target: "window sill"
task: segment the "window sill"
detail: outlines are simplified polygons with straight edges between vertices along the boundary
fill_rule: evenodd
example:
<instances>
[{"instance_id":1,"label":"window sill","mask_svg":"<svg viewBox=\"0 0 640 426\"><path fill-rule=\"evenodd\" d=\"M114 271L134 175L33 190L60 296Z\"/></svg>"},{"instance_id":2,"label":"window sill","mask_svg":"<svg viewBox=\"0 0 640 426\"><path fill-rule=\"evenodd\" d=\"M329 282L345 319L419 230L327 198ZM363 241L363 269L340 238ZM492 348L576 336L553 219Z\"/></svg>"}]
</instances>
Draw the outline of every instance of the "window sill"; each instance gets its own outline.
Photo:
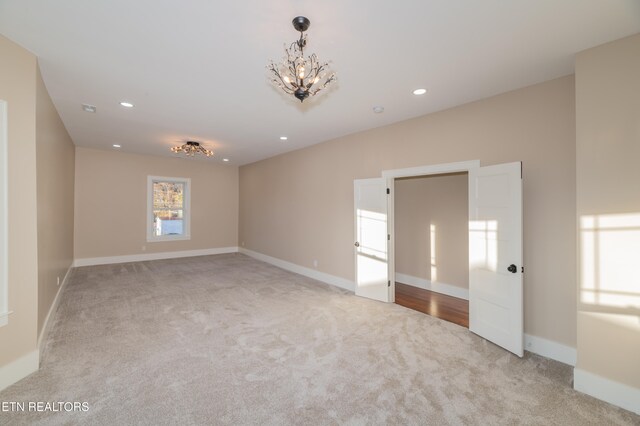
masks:
<instances>
[{"instance_id":1,"label":"window sill","mask_svg":"<svg viewBox=\"0 0 640 426\"><path fill-rule=\"evenodd\" d=\"M152 237L148 236L146 241L150 243L155 242L180 241L189 240L190 240L190 235L164 235L166 236Z\"/></svg>"}]
</instances>

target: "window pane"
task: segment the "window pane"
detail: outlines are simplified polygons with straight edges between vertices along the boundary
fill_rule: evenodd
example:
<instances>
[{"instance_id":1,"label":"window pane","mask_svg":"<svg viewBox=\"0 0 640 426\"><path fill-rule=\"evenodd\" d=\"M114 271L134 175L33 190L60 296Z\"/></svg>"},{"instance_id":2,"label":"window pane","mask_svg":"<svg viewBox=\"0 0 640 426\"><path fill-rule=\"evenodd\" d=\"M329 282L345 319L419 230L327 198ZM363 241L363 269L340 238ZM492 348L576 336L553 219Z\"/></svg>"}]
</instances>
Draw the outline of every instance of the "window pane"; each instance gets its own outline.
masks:
<instances>
[{"instance_id":1,"label":"window pane","mask_svg":"<svg viewBox=\"0 0 640 426\"><path fill-rule=\"evenodd\" d=\"M184 235L184 229L183 210L171 209L155 209L153 210L154 217L153 236L171 235Z\"/></svg>"},{"instance_id":2,"label":"window pane","mask_svg":"<svg viewBox=\"0 0 640 426\"><path fill-rule=\"evenodd\" d=\"M184 183L168 182L153 182L153 206L154 210L174 210L183 208L184 196Z\"/></svg>"},{"instance_id":3,"label":"window pane","mask_svg":"<svg viewBox=\"0 0 640 426\"><path fill-rule=\"evenodd\" d=\"M190 219L189 204L190 180L183 178L167 178L155 176L148 176L147 180L149 211L147 218L147 241L165 241L189 239Z\"/></svg>"}]
</instances>

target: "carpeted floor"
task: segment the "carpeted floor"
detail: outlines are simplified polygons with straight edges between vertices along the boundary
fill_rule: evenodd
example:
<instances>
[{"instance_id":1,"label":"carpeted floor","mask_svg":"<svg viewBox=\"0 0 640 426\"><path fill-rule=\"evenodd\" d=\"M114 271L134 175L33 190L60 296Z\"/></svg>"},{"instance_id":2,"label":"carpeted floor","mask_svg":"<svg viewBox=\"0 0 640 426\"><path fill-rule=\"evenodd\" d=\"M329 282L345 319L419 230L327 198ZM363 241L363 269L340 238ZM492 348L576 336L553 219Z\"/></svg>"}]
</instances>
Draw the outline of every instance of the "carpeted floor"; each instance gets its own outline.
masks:
<instances>
[{"instance_id":1,"label":"carpeted floor","mask_svg":"<svg viewBox=\"0 0 640 426\"><path fill-rule=\"evenodd\" d=\"M640 424L639 416L571 390L572 368L534 355L517 358L456 325L395 305L371 301L237 254L77 268L66 287L46 343L40 371L0 393L0 401L49 401L88 402L88 412L0 413L0 424L179 424L286 425L445 424L623 425Z\"/></svg>"}]
</instances>

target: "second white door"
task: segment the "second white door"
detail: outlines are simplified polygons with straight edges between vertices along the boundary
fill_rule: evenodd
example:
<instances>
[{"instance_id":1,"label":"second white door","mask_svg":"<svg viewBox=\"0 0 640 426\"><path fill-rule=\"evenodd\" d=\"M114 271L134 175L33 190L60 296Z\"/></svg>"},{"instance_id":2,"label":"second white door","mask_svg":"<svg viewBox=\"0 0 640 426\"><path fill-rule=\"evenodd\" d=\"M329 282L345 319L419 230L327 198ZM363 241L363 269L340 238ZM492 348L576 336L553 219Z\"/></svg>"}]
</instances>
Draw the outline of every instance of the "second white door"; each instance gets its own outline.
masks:
<instances>
[{"instance_id":1,"label":"second white door","mask_svg":"<svg viewBox=\"0 0 640 426\"><path fill-rule=\"evenodd\" d=\"M469 171L469 330L519 356L523 356L523 287L522 236L522 193L521 162L516 162L473 169Z\"/></svg>"},{"instance_id":2,"label":"second white door","mask_svg":"<svg viewBox=\"0 0 640 426\"><path fill-rule=\"evenodd\" d=\"M356 285L355 291L356 295L386 302L391 302L389 287L388 262L387 198L386 187L386 180L382 178L354 179L355 231Z\"/></svg>"}]
</instances>

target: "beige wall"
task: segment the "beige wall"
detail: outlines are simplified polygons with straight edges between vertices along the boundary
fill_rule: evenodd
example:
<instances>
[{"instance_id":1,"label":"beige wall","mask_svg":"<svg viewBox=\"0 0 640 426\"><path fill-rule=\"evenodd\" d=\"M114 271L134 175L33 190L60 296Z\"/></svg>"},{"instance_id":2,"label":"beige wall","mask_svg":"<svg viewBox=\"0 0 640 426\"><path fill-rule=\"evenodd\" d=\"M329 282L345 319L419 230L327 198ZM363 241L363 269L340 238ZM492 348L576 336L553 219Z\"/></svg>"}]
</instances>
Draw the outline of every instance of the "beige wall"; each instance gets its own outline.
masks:
<instances>
[{"instance_id":1,"label":"beige wall","mask_svg":"<svg viewBox=\"0 0 640 426\"><path fill-rule=\"evenodd\" d=\"M75 259L215 248L237 246L238 202L238 167L212 164L205 161L140 155L104 150L97 150L78 147L76 151L75 200ZM191 178L191 239L186 241L146 242L147 175Z\"/></svg>"},{"instance_id":2,"label":"beige wall","mask_svg":"<svg viewBox=\"0 0 640 426\"><path fill-rule=\"evenodd\" d=\"M396 272L431 281L468 289L468 177L467 172L424 177L395 179L395 206L394 210L395 238L395 264ZM432 239L434 251L431 251Z\"/></svg>"},{"instance_id":3,"label":"beige wall","mask_svg":"<svg viewBox=\"0 0 640 426\"><path fill-rule=\"evenodd\" d=\"M577 368L640 389L640 274L637 263L640 255L640 34L579 53L576 58L577 170L577 205L581 257L578 299L578 359ZM588 223L594 220L601 228L590 232ZM609 290L622 292L623 296L612 299ZM593 234L596 239L596 246L589 245ZM594 284L597 288L595 296L589 290Z\"/></svg>"},{"instance_id":4,"label":"beige wall","mask_svg":"<svg viewBox=\"0 0 640 426\"><path fill-rule=\"evenodd\" d=\"M353 234L353 179L379 176L383 170L478 159L485 165L523 160L524 187L525 331L530 334L575 347L576 332L575 127L574 78L568 76L448 110L337 139L241 167L240 172L240 241L246 248L310 268L316 258L319 271L354 280Z\"/></svg>"},{"instance_id":5,"label":"beige wall","mask_svg":"<svg viewBox=\"0 0 640 426\"><path fill-rule=\"evenodd\" d=\"M9 324L0 328L0 368L13 361L36 350L37 340L37 294L38 288L36 176L36 57L0 35L0 98L8 103L8 175L9 181L8 196L9 230L8 234L9 286L8 298L9 310L14 312L9 316Z\"/></svg>"},{"instance_id":6,"label":"beige wall","mask_svg":"<svg viewBox=\"0 0 640 426\"><path fill-rule=\"evenodd\" d=\"M73 261L74 195L74 187L75 147L64 126L50 98L38 68L36 82L36 136L38 239L38 334L39 336L59 288L58 279L61 284Z\"/></svg>"}]
</instances>

